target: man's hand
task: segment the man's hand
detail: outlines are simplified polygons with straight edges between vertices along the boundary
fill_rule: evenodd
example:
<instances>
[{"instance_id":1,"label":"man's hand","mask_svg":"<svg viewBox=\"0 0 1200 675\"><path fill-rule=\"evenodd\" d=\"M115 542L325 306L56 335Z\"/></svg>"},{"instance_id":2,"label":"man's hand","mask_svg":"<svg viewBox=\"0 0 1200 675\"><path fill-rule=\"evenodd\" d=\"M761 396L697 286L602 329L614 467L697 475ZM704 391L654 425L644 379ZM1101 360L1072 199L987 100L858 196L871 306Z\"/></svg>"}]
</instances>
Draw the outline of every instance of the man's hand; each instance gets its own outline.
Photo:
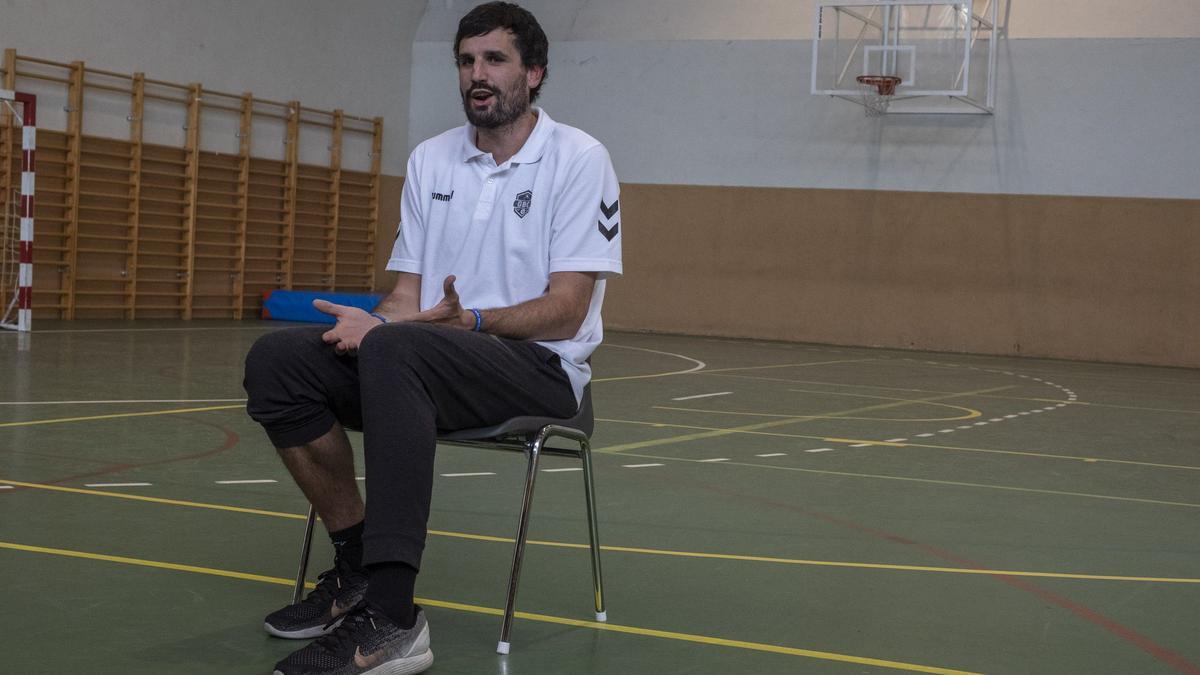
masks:
<instances>
[{"instance_id":1,"label":"man's hand","mask_svg":"<svg viewBox=\"0 0 1200 675\"><path fill-rule=\"evenodd\" d=\"M356 351L366 333L373 328L382 324L378 319L366 311L359 308L335 304L322 299L315 299L312 304L317 310L335 317L336 322L334 327L322 335L323 341L334 346L337 353L344 354Z\"/></svg>"},{"instance_id":2,"label":"man's hand","mask_svg":"<svg viewBox=\"0 0 1200 675\"><path fill-rule=\"evenodd\" d=\"M455 275L448 275L444 281L443 287L444 291L444 297L436 306L412 316L411 320L416 321L449 325L464 328L470 328L474 326L473 314L470 323L464 317L465 313L454 285L456 279Z\"/></svg>"}]
</instances>

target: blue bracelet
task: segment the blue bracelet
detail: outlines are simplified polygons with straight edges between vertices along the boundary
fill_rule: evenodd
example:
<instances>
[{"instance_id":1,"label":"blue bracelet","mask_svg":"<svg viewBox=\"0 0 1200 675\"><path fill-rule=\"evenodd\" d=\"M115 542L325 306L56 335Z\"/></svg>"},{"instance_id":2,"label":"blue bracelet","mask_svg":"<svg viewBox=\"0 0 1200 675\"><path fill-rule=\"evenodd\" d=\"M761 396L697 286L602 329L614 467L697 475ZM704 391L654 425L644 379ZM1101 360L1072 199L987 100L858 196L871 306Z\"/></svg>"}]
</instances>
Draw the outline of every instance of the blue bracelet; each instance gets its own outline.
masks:
<instances>
[{"instance_id":1,"label":"blue bracelet","mask_svg":"<svg viewBox=\"0 0 1200 675\"><path fill-rule=\"evenodd\" d=\"M373 312L369 312L369 315L376 318L382 323L389 323L389 320L384 316L380 314Z\"/></svg>"},{"instance_id":2,"label":"blue bracelet","mask_svg":"<svg viewBox=\"0 0 1200 675\"><path fill-rule=\"evenodd\" d=\"M480 310L473 308L468 310L473 314L475 319L475 323L473 329L474 332L480 332L482 327L482 316Z\"/></svg>"}]
</instances>

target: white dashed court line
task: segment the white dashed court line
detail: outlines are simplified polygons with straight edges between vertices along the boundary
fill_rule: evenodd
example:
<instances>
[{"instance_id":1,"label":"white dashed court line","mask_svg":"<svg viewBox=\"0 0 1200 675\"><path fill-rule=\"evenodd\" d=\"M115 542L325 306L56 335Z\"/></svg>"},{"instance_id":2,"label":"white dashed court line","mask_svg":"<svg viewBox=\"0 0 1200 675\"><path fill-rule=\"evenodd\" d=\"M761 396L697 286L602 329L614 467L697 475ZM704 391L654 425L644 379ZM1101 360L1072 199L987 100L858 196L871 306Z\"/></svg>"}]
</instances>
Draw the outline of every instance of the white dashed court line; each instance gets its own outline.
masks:
<instances>
[{"instance_id":1,"label":"white dashed court line","mask_svg":"<svg viewBox=\"0 0 1200 675\"><path fill-rule=\"evenodd\" d=\"M9 485L0 485L0 490L13 489L13 486Z\"/></svg>"},{"instance_id":2,"label":"white dashed court line","mask_svg":"<svg viewBox=\"0 0 1200 675\"><path fill-rule=\"evenodd\" d=\"M260 484L277 483L278 481L271 479L251 479L247 480L223 480L215 481L216 484L227 485L254 484Z\"/></svg>"},{"instance_id":3,"label":"white dashed court line","mask_svg":"<svg viewBox=\"0 0 1200 675\"><path fill-rule=\"evenodd\" d=\"M670 400L675 401L681 401L728 395L734 392L727 391L725 392L719 392L704 394L673 398Z\"/></svg>"},{"instance_id":4,"label":"white dashed court line","mask_svg":"<svg viewBox=\"0 0 1200 675\"><path fill-rule=\"evenodd\" d=\"M358 481L365 481L365 477L356 477L355 480Z\"/></svg>"},{"instance_id":5,"label":"white dashed court line","mask_svg":"<svg viewBox=\"0 0 1200 675\"><path fill-rule=\"evenodd\" d=\"M811 453L816 453L831 452L835 450L832 448L818 448L814 449L809 449L804 452Z\"/></svg>"},{"instance_id":6,"label":"white dashed court line","mask_svg":"<svg viewBox=\"0 0 1200 675\"><path fill-rule=\"evenodd\" d=\"M725 462L730 461L729 458L711 458L697 461L704 463L708 463Z\"/></svg>"},{"instance_id":7,"label":"white dashed court line","mask_svg":"<svg viewBox=\"0 0 1200 675\"><path fill-rule=\"evenodd\" d=\"M848 447L854 448L858 448L869 447L873 445L872 443L861 443L857 444L853 444Z\"/></svg>"},{"instance_id":8,"label":"white dashed court line","mask_svg":"<svg viewBox=\"0 0 1200 675\"><path fill-rule=\"evenodd\" d=\"M153 483L145 482L127 482L123 483L99 483L85 484L85 487L94 488L125 487L136 487L151 486Z\"/></svg>"},{"instance_id":9,"label":"white dashed court line","mask_svg":"<svg viewBox=\"0 0 1200 675\"><path fill-rule=\"evenodd\" d=\"M486 476L497 475L493 472L466 472L462 473L447 473L439 474L443 477L471 477Z\"/></svg>"},{"instance_id":10,"label":"white dashed court line","mask_svg":"<svg viewBox=\"0 0 1200 675\"><path fill-rule=\"evenodd\" d=\"M583 471L582 467L567 467L565 468L556 468L542 469L542 471L547 473L566 472L570 472Z\"/></svg>"},{"instance_id":11,"label":"white dashed court line","mask_svg":"<svg viewBox=\"0 0 1200 675\"><path fill-rule=\"evenodd\" d=\"M781 452L772 453L758 454L755 455L756 457L765 458L782 456L786 456L788 454Z\"/></svg>"},{"instance_id":12,"label":"white dashed court line","mask_svg":"<svg viewBox=\"0 0 1200 675\"><path fill-rule=\"evenodd\" d=\"M656 467L665 466L661 463L644 463L642 464L631 464L621 465L625 468L633 468L631 469L641 468Z\"/></svg>"},{"instance_id":13,"label":"white dashed court line","mask_svg":"<svg viewBox=\"0 0 1200 675\"><path fill-rule=\"evenodd\" d=\"M889 439L884 442L894 443L897 443L904 442L908 440L907 438L895 438L893 439Z\"/></svg>"},{"instance_id":14,"label":"white dashed court line","mask_svg":"<svg viewBox=\"0 0 1200 675\"><path fill-rule=\"evenodd\" d=\"M924 433L920 434L915 435L920 438L927 438L935 436L935 434L931 433Z\"/></svg>"}]
</instances>

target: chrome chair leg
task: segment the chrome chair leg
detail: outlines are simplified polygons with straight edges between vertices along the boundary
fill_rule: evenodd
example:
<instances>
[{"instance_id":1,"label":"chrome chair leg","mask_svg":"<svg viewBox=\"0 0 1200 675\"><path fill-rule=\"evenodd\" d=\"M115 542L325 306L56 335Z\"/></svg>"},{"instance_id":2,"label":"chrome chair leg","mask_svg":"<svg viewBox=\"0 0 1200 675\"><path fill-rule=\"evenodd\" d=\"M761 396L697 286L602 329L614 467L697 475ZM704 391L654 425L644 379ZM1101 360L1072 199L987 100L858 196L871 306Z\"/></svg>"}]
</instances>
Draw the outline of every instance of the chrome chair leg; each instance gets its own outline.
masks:
<instances>
[{"instance_id":1,"label":"chrome chair leg","mask_svg":"<svg viewBox=\"0 0 1200 675\"><path fill-rule=\"evenodd\" d=\"M300 602L303 594L306 574L310 555L312 539L316 517L315 507L310 504L305 532L301 549L300 560L294 590L292 604L296 604Z\"/></svg>"},{"instance_id":2,"label":"chrome chair leg","mask_svg":"<svg viewBox=\"0 0 1200 675\"><path fill-rule=\"evenodd\" d=\"M600 555L600 546L596 510L593 474L591 459L590 444L586 437L580 440L580 458L582 462L591 553L595 609L596 620L602 622L607 620L603 594L603 588Z\"/></svg>"},{"instance_id":3,"label":"chrome chair leg","mask_svg":"<svg viewBox=\"0 0 1200 675\"><path fill-rule=\"evenodd\" d=\"M548 436L544 428L528 446L528 466L509 582L509 587L502 624L500 640L497 646L497 654L508 654L511 648L510 637L515 609L515 602L528 531L528 525L541 449Z\"/></svg>"}]
</instances>

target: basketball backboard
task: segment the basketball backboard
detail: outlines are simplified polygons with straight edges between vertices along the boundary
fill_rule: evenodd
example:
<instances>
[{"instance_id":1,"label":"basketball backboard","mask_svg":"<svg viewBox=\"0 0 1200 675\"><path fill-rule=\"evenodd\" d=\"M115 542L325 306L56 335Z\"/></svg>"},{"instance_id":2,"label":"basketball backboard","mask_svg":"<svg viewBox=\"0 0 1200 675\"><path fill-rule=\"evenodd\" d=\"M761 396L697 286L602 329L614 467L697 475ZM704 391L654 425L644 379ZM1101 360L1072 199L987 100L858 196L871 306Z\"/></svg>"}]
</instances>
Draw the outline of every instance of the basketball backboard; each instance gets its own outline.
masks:
<instances>
[{"instance_id":1,"label":"basketball backboard","mask_svg":"<svg viewBox=\"0 0 1200 675\"><path fill-rule=\"evenodd\" d=\"M862 103L858 76L884 76L901 78L887 113L994 113L994 86L996 62L997 10L1000 0L828 0L817 5L813 46L811 93L839 97Z\"/></svg>"}]
</instances>

